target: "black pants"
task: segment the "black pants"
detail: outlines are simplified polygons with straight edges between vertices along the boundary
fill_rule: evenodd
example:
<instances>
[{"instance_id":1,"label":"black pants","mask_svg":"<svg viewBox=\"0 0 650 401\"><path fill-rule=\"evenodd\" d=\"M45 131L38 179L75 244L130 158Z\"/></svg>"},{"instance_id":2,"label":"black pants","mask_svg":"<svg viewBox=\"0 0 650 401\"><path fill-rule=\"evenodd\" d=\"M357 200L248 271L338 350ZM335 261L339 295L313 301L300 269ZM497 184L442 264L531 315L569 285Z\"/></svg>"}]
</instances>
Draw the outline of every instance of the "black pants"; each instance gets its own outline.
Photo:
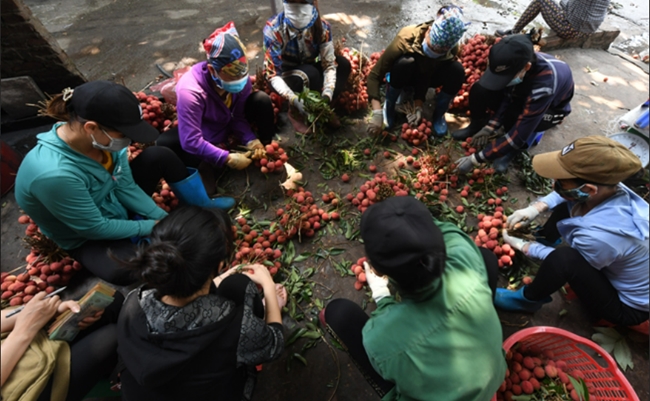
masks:
<instances>
[{"instance_id":1,"label":"black pants","mask_svg":"<svg viewBox=\"0 0 650 401\"><path fill-rule=\"evenodd\" d=\"M88 240L81 246L68 252L71 256L96 276L110 283L118 285L127 285L135 282L129 272L121 268L115 260L108 256L109 248L119 259L127 259L135 254L135 246L129 238L119 240ZM171 183L180 181L187 177L187 171L182 161L169 149L163 147L153 146L146 149L130 163L134 181L148 195L152 195L161 178Z\"/></svg>"},{"instance_id":2,"label":"black pants","mask_svg":"<svg viewBox=\"0 0 650 401\"><path fill-rule=\"evenodd\" d=\"M602 271L595 268L575 249L568 247L560 247L549 254L543 261L533 282L525 288L524 296L531 300L542 300L568 283L584 305L593 319L603 318L613 323L625 326L637 325L647 320L649 316L648 312L635 309L623 303L620 299L617 291ZM569 217L569 211L566 204L560 204L554 211L541 232L548 241L554 241L560 237L556 226L557 222Z\"/></svg>"},{"instance_id":3,"label":"black pants","mask_svg":"<svg viewBox=\"0 0 650 401\"><path fill-rule=\"evenodd\" d=\"M423 75L419 70L414 56L405 55L396 60L390 71L390 85L395 88L400 89L407 87L413 87L415 99L424 100L429 87L436 88L441 86L441 91L451 96L455 96L460 89L465 79L465 74L461 63L455 60L446 62L439 63L434 70L427 76Z\"/></svg>"},{"instance_id":4,"label":"black pants","mask_svg":"<svg viewBox=\"0 0 650 401\"><path fill-rule=\"evenodd\" d=\"M271 143L275 130L273 106L269 95L262 91L252 92L246 100L244 110L247 121L257 127L257 133L258 139L265 144ZM156 142L158 146L169 148L179 157L186 166L197 168L201 162L200 158L193 154L186 152L181 145L178 128L176 127L162 133Z\"/></svg>"},{"instance_id":5,"label":"black pants","mask_svg":"<svg viewBox=\"0 0 650 401\"><path fill-rule=\"evenodd\" d=\"M98 381L109 376L117 364L117 343L116 324L120 310L124 301L124 297L120 292L116 292L114 296L115 300L106 309L100 320L81 332L77 336L70 344L71 357L70 370L70 379L66 401L73 401L82 400L92 389ZM40 395L38 401L49 401L52 388L52 376L46 387Z\"/></svg>"},{"instance_id":6,"label":"black pants","mask_svg":"<svg viewBox=\"0 0 650 401\"><path fill-rule=\"evenodd\" d=\"M480 121L486 123L496 111L498 111L502 102L504 101L506 94L505 90L495 91L489 90L477 83L470 88L469 105L472 121ZM567 114L562 107L554 110L547 110L543 118L534 131L535 132L545 131L561 123ZM520 102L512 102L502 118L502 125L507 132L513 127L522 113L525 102L523 98Z\"/></svg>"},{"instance_id":7,"label":"black pants","mask_svg":"<svg viewBox=\"0 0 650 401\"><path fill-rule=\"evenodd\" d=\"M355 303L347 299L335 299L328 304L323 313L326 324L326 329L340 344L344 346L357 367L380 397L382 397L393 388L394 383L384 380L374 369L362 344L362 329L370 317ZM484 248L479 248L483 257L488 277L488 284L494 297L496 290L498 275L498 262L495 254Z\"/></svg>"},{"instance_id":8,"label":"black pants","mask_svg":"<svg viewBox=\"0 0 650 401\"><path fill-rule=\"evenodd\" d=\"M292 69L301 71L306 74L309 80L309 89L320 92L323 88L324 83L323 74L323 69L320 63L304 64ZM336 56L337 69L336 70L336 82L333 95L335 100L344 89L351 71L351 64L344 56ZM304 87L304 81L298 76L290 75L282 78L286 83L294 92L299 93L303 91ZM286 71L290 72L291 70Z\"/></svg>"}]
</instances>

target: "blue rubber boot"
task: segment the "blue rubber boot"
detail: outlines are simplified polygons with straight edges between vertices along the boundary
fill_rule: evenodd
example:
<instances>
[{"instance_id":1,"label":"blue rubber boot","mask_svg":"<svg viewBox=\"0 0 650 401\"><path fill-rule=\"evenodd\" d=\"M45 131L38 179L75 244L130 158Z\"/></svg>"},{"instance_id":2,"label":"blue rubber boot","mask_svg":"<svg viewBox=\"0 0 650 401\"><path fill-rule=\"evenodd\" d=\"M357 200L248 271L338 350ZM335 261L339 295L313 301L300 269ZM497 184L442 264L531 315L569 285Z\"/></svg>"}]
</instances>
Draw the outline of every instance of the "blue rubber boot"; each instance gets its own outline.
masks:
<instances>
[{"instance_id":1,"label":"blue rubber boot","mask_svg":"<svg viewBox=\"0 0 650 401\"><path fill-rule=\"evenodd\" d=\"M448 127L445 118L445 114L449 108L450 104L452 100L453 96L445 93L441 92L436 95L435 102L435 107L432 118L433 120L433 126L435 134L440 137L448 134Z\"/></svg>"},{"instance_id":2,"label":"blue rubber boot","mask_svg":"<svg viewBox=\"0 0 650 401\"><path fill-rule=\"evenodd\" d=\"M386 90L386 96L385 101L383 107L384 123L388 131L394 127L396 110L395 109L397 101L402 91L403 90L395 88L388 84Z\"/></svg>"},{"instance_id":3,"label":"blue rubber boot","mask_svg":"<svg viewBox=\"0 0 650 401\"><path fill-rule=\"evenodd\" d=\"M502 310L514 312L524 312L533 313L539 310L543 305L552 301L550 296L540 301L529 301L524 295L524 290L525 286L516 291L512 291L504 288L497 288L497 290L494 301L494 306Z\"/></svg>"},{"instance_id":4,"label":"blue rubber boot","mask_svg":"<svg viewBox=\"0 0 650 401\"><path fill-rule=\"evenodd\" d=\"M212 199L208 196L197 169L188 167L187 168L189 175L181 181L169 184L179 201L184 204L198 206L208 208L216 208L226 210L232 209L235 205L235 200L230 197L221 197Z\"/></svg>"},{"instance_id":5,"label":"blue rubber boot","mask_svg":"<svg viewBox=\"0 0 650 401\"><path fill-rule=\"evenodd\" d=\"M545 132L546 131L542 131L534 133L528 141L528 147L530 148L534 146L538 145L542 138Z\"/></svg>"}]
</instances>

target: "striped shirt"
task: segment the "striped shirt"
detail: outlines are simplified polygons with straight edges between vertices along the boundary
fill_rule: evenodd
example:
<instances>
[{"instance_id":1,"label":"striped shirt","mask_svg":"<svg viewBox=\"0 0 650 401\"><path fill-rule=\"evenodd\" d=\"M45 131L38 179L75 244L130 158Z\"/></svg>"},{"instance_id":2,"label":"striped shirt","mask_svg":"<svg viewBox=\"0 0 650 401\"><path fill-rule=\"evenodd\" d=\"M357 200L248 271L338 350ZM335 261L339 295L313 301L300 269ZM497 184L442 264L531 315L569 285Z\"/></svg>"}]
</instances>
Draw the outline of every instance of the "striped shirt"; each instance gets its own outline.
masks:
<instances>
[{"instance_id":1,"label":"striped shirt","mask_svg":"<svg viewBox=\"0 0 650 401\"><path fill-rule=\"evenodd\" d=\"M506 88L507 93L493 119L489 122L489 126L496 130L502 125L502 119L510 107L517 107L517 103L523 102L523 110L514 124L507 133L488 144L476 157L479 162L496 159L516 150L525 149L528 145L530 137L534 135L546 112L550 110L562 110L565 114L569 114L571 110L570 103L574 93L574 83L570 67L565 63L547 54L538 52L536 62L524 77L524 83ZM522 90L527 90L527 93L521 94Z\"/></svg>"}]
</instances>

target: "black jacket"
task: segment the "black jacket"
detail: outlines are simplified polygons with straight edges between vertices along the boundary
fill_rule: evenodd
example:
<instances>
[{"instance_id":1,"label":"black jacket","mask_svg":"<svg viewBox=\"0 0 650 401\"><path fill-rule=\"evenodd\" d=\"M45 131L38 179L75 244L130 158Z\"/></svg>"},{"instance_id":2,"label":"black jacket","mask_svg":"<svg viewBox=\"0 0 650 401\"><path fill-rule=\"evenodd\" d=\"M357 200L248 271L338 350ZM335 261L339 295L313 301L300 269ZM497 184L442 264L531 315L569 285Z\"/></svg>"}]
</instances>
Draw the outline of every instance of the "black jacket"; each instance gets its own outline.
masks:
<instances>
[{"instance_id":1,"label":"black jacket","mask_svg":"<svg viewBox=\"0 0 650 401\"><path fill-rule=\"evenodd\" d=\"M240 337L246 337L246 316L253 315L246 310L253 302L236 302L231 312L218 321L195 329L177 332L150 333L146 316L141 306L142 288L132 291L127 297L118 320L118 354L126 369L121 372L122 396L124 401L158 400L157 401L192 399L197 400L241 400L247 378L247 367L237 355L242 352ZM279 357L283 343L281 325L268 326L264 323L264 334L253 333L249 338L265 340L255 351L258 360L247 360L251 365ZM247 295L255 294L255 285L249 280ZM259 327L260 316L253 317ZM226 278L218 290L230 281ZM233 302L222 297L223 302ZM272 351L262 352L272 346Z\"/></svg>"}]
</instances>

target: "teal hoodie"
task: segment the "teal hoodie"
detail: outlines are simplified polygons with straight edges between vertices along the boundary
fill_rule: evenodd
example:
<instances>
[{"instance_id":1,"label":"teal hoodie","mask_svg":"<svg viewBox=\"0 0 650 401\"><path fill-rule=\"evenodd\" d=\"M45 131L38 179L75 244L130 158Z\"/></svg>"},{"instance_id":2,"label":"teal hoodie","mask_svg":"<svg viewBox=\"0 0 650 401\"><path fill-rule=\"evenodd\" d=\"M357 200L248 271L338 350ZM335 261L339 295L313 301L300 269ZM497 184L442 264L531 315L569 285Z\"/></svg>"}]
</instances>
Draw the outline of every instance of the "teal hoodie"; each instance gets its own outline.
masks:
<instances>
[{"instance_id":1,"label":"teal hoodie","mask_svg":"<svg viewBox=\"0 0 650 401\"><path fill-rule=\"evenodd\" d=\"M101 164L69 147L56 133L57 128L65 123L56 123L50 131L37 135L38 143L27 155L21 164L16 177L15 194L17 203L36 223L44 234L66 250L75 249L88 240L115 240L149 235L155 223L167 215L134 181L130 168L126 149L112 153L114 164L113 174L109 173ZM138 214L150 220L129 221L128 211Z\"/></svg>"}]
</instances>

